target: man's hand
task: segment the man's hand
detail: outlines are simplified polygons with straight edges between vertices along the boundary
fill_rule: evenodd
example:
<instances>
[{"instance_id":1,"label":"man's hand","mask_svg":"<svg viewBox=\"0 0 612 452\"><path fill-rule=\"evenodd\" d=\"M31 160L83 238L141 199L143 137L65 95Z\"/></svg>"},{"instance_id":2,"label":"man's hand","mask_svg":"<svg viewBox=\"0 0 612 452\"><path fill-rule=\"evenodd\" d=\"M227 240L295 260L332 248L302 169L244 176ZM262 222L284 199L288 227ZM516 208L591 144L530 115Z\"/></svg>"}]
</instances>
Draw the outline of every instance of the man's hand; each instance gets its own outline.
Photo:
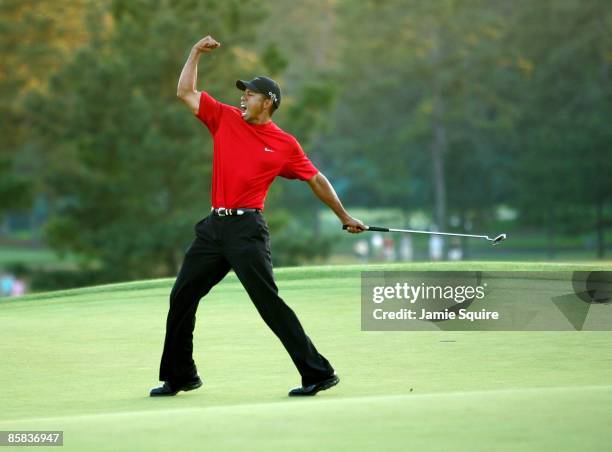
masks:
<instances>
[{"instance_id":1,"label":"man's hand","mask_svg":"<svg viewBox=\"0 0 612 452\"><path fill-rule=\"evenodd\" d=\"M360 220L351 217L343 221L343 225L347 225L346 230L350 233L361 233L367 230L366 225Z\"/></svg>"},{"instance_id":2,"label":"man's hand","mask_svg":"<svg viewBox=\"0 0 612 452\"><path fill-rule=\"evenodd\" d=\"M196 43L192 48L200 53L205 53L210 52L222 45L210 36L206 36Z\"/></svg>"}]
</instances>

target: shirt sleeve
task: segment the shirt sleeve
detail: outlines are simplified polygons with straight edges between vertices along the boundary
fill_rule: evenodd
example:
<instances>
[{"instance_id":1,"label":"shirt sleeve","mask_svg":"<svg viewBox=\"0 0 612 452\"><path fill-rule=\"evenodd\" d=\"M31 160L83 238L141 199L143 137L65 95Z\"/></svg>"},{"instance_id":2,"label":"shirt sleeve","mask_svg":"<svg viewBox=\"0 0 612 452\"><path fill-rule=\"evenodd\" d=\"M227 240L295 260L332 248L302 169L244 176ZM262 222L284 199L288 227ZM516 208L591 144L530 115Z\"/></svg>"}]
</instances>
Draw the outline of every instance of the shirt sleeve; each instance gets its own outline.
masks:
<instances>
[{"instance_id":1,"label":"shirt sleeve","mask_svg":"<svg viewBox=\"0 0 612 452\"><path fill-rule=\"evenodd\" d=\"M210 133L214 135L218 128L222 114L222 103L218 101L208 94L207 92L203 91L200 96L199 108L196 117L204 123L209 129Z\"/></svg>"},{"instance_id":2,"label":"shirt sleeve","mask_svg":"<svg viewBox=\"0 0 612 452\"><path fill-rule=\"evenodd\" d=\"M293 151L289 159L285 164L280 172L280 176L289 179L299 179L305 181L310 179L316 175L319 171L312 163L302 149L298 141L293 138Z\"/></svg>"}]
</instances>

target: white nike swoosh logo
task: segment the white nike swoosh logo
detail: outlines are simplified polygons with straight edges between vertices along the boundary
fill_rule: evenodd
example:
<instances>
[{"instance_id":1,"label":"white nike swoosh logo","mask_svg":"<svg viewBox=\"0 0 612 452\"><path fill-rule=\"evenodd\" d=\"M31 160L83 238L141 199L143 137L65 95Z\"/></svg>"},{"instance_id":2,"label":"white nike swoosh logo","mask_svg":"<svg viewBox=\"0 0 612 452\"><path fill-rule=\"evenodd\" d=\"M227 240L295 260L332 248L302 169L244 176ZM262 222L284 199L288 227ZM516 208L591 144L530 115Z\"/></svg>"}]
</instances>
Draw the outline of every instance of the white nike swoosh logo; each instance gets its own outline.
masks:
<instances>
[{"instance_id":1,"label":"white nike swoosh logo","mask_svg":"<svg viewBox=\"0 0 612 452\"><path fill-rule=\"evenodd\" d=\"M264 147L264 151L269 152L273 152L275 151L267 147Z\"/></svg>"}]
</instances>

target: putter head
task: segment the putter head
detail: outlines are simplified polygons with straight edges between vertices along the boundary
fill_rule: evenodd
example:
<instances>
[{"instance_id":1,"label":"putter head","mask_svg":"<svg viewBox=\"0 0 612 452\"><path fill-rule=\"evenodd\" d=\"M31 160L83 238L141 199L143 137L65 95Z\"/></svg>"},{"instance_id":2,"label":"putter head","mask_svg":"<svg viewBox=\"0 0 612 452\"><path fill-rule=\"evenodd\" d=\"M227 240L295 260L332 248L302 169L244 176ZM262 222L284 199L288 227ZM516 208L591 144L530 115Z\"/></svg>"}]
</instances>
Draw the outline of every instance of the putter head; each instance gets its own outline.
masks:
<instances>
[{"instance_id":1,"label":"putter head","mask_svg":"<svg viewBox=\"0 0 612 452\"><path fill-rule=\"evenodd\" d=\"M492 240L492 245L495 246L499 244L500 242L504 241L507 237L508 236L504 233L499 235Z\"/></svg>"}]
</instances>

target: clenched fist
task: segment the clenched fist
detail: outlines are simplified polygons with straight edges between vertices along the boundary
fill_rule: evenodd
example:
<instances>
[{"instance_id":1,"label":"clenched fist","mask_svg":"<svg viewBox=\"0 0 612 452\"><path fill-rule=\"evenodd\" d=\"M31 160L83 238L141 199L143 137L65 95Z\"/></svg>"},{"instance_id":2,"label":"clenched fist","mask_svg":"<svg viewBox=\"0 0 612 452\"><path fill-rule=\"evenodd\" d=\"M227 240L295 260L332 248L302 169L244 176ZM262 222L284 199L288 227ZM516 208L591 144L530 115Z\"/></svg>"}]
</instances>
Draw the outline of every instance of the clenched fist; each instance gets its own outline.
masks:
<instances>
[{"instance_id":1,"label":"clenched fist","mask_svg":"<svg viewBox=\"0 0 612 452\"><path fill-rule=\"evenodd\" d=\"M210 36L206 36L196 43L193 48L199 52L202 53L210 52L220 46L221 44L214 39Z\"/></svg>"}]
</instances>

